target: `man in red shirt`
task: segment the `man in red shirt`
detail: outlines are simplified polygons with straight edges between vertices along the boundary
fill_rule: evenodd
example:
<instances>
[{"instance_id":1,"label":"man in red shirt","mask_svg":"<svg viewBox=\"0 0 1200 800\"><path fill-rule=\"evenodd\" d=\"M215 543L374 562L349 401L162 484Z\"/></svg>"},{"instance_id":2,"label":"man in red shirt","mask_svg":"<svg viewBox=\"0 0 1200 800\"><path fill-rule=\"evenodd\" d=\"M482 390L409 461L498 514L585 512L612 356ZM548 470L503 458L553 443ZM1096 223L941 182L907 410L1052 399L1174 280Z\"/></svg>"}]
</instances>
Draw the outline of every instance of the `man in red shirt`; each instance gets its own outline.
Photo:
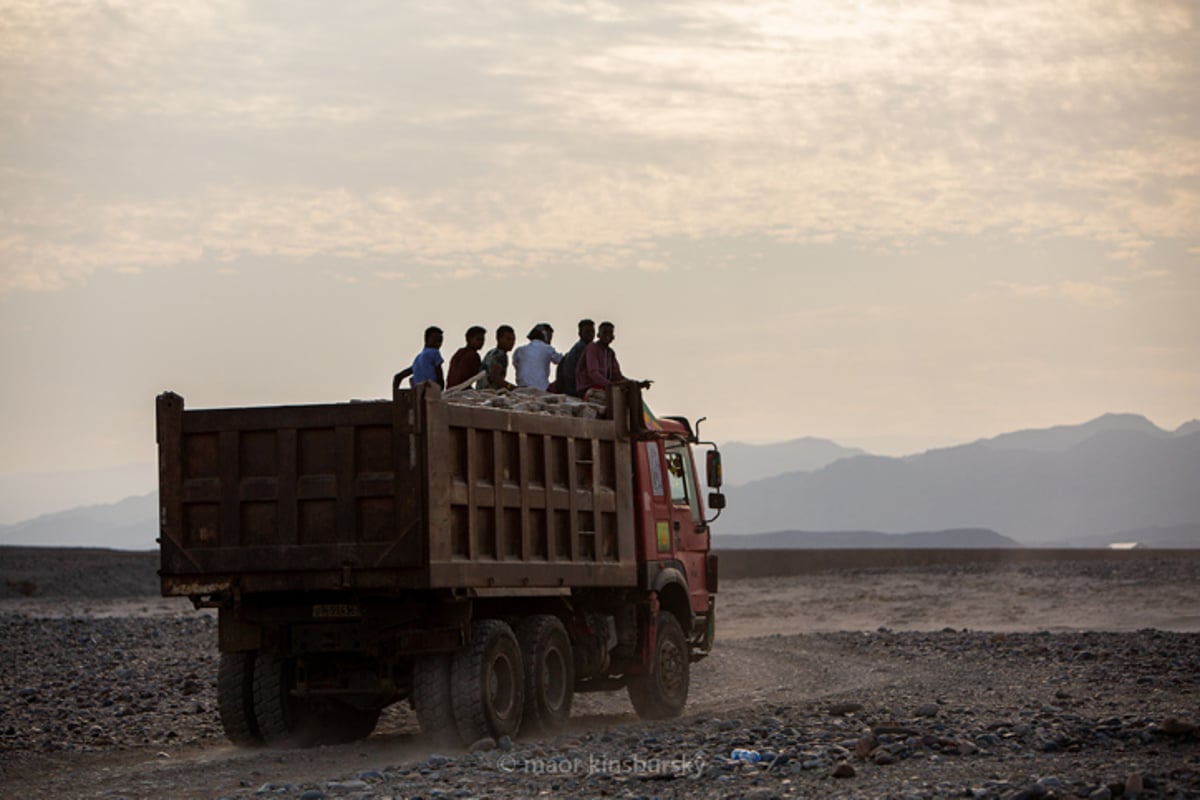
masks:
<instances>
[{"instance_id":1,"label":"man in red shirt","mask_svg":"<svg viewBox=\"0 0 1200 800\"><path fill-rule=\"evenodd\" d=\"M612 384L630 380L623 375L617 358L610 345L615 340L615 329L613 323L605 321L599 325L597 340L588 345L579 361L576 372L576 388L585 398L592 389L603 393ZM649 388L652 382L647 380L636 382L643 388Z\"/></svg>"},{"instance_id":2,"label":"man in red shirt","mask_svg":"<svg viewBox=\"0 0 1200 800\"><path fill-rule=\"evenodd\" d=\"M481 360L479 352L485 344L486 329L479 326L472 326L465 333L466 345L455 352L451 359L446 380L446 388L453 388L471 380L481 371Z\"/></svg>"}]
</instances>

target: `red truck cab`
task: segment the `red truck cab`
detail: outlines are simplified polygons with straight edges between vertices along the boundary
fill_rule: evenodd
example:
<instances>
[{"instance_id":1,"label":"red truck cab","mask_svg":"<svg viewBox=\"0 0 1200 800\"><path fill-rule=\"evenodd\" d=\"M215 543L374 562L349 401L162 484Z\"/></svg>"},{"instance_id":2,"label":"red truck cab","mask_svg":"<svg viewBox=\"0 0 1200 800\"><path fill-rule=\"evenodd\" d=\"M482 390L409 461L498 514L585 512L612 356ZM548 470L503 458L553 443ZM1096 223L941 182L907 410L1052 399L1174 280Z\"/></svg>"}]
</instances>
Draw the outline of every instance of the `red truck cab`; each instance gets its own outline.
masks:
<instances>
[{"instance_id":1,"label":"red truck cab","mask_svg":"<svg viewBox=\"0 0 1200 800\"><path fill-rule=\"evenodd\" d=\"M645 587L656 592L660 603L681 618L701 619L706 629L689 633L703 636L701 654L711 649L711 632L717 585L717 556L710 552L711 534L694 462L692 445L701 444L685 419L667 418L647 426L635 442L636 454L637 495L642 506L636 512L639 560L646 568ZM723 506L723 497L716 493L711 499ZM708 477L719 484L719 472Z\"/></svg>"}]
</instances>

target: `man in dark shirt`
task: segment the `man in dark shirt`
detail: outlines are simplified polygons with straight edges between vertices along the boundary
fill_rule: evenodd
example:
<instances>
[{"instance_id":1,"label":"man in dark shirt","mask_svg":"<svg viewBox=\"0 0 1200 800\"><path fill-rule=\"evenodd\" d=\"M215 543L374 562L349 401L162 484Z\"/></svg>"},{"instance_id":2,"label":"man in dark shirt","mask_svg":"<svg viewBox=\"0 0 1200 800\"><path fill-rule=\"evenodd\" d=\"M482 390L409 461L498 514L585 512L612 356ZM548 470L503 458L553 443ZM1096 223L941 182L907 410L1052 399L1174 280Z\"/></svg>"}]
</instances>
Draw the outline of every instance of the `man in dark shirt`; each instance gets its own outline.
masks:
<instances>
[{"instance_id":1,"label":"man in dark shirt","mask_svg":"<svg viewBox=\"0 0 1200 800\"><path fill-rule=\"evenodd\" d=\"M578 327L579 339L566 354L558 366L556 376L556 388L559 393L575 396L579 395L576 385L576 370L584 351L595 338L596 333L594 320L589 319L579 320Z\"/></svg>"},{"instance_id":2,"label":"man in dark shirt","mask_svg":"<svg viewBox=\"0 0 1200 800\"><path fill-rule=\"evenodd\" d=\"M580 395L586 397L589 391L594 390L604 392L610 385L628 380L621 371L619 363L611 345L615 338L614 324L606 321L599 324L597 341L588 344L578 365L576 375L576 388ZM636 382L643 388L649 388L652 382L647 380Z\"/></svg>"},{"instance_id":3,"label":"man in dark shirt","mask_svg":"<svg viewBox=\"0 0 1200 800\"><path fill-rule=\"evenodd\" d=\"M447 386L453 388L471 380L481 371L481 361L479 353L485 343L486 329L479 326L472 326L465 333L465 346L456 351L452 357L446 378Z\"/></svg>"}]
</instances>

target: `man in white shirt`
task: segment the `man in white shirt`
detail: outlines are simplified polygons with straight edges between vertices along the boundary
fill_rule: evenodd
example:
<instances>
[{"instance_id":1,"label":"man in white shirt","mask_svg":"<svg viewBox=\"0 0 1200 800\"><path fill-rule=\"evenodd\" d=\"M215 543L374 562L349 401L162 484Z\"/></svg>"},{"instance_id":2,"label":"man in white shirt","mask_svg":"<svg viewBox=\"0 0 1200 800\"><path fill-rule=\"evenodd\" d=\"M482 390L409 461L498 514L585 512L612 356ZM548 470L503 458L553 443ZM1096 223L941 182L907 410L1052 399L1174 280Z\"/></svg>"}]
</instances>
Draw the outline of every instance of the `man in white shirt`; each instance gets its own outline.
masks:
<instances>
[{"instance_id":1,"label":"man in white shirt","mask_svg":"<svg viewBox=\"0 0 1200 800\"><path fill-rule=\"evenodd\" d=\"M516 382L518 387L534 387L544 391L548 390L551 364L558 364L564 356L554 349L548 342L549 335L544 325L539 324L532 329L527 336L529 342L513 351L512 361L516 371Z\"/></svg>"}]
</instances>

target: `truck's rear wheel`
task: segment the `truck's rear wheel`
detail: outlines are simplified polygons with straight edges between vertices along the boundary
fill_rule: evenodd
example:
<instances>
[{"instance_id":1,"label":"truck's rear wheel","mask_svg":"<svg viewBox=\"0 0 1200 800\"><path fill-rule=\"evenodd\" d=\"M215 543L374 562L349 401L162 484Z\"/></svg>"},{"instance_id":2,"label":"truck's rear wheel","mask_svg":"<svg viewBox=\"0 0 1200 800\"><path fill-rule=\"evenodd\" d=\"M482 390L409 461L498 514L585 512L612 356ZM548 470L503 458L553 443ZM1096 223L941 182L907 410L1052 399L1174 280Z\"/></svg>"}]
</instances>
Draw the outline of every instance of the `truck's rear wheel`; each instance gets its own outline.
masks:
<instances>
[{"instance_id":1,"label":"truck's rear wheel","mask_svg":"<svg viewBox=\"0 0 1200 800\"><path fill-rule=\"evenodd\" d=\"M416 658L413 669L412 701L422 733L435 744L459 744L451 696L451 656L447 654L435 654Z\"/></svg>"},{"instance_id":2,"label":"truck's rear wheel","mask_svg":"<svg viewBox=\"0 0 1200 800\"><path fill-rule=\"evenodd\" d=\"M520 648L511 628L501 620L481 620L472 624L470 642L454 654L451 672L451 698L457 730L464 743L468 744L485 737L515 736L520 726L524 704L524 674Z\"/></svg>"},{"instance_id":3,"label":"truck's rear wheel","mask_svg":"<svg viewBox=\"0 0 1200 800\"><path fill-rule=\"evenodd\" d=\"M639 717L646 719L664 719L679 716L686 703L689 686L689 654L687 642L677 618L673 614L664 611L659 613L657 620L657 633L650 673L630 676L627 688L630 699Z\"/></svg>"},{"instance_id":4,"label":"truck's rear wheel","mask_svg":"<svg viewBox=\"0 0 1200 800\"><path fill-rule=\"evenodd\" d=\"M247 747L259 746L264 743L255 718L253 686L255 651L221 653L218 670L217 702L219 715L226 737L236 745Z\"/></svg>"},{"instance_id":5,"label":"truck's rear wheel","mask_svg":"<svg viewBox=\"0 0 1200 800\"><path fill-rule=\"evenodd\" d=\"M517 636L521 652L525 677L525 700L522 723L526 730L553 732L560 730L565 726L570 716L574 687L574 659L570 639L561 621L553 615L535 615L523 619L518 625Z\"/></svg>"},{"instance_id":6,"label":"truck's rear wheel","mask_svg":"<svg viewBox=\"0 0 1200 800\"><path fill-rule=\"evenodd\" d=\"M274 653L260 651L254 661L254 680L253 684L254 716L263 739L269 746L313 746L317 741L318 727L312 723L303 703L291 695L294 682L294 661Z\"/></svg>"}]
</instances>

